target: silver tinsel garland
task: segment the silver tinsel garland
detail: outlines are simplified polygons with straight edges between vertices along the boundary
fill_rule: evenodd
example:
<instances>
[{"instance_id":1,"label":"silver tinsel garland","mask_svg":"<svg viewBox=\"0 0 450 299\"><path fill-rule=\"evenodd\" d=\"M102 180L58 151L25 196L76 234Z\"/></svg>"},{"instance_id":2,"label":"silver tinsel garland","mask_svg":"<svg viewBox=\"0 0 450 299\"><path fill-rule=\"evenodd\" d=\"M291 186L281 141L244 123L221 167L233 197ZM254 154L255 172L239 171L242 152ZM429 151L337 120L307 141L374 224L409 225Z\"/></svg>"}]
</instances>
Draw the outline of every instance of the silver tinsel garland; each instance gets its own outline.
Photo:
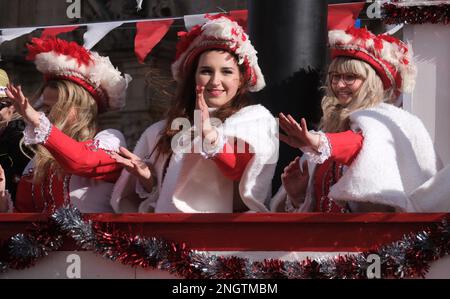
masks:
<instances>
[{"instance_id":1,"label":"silver tinsel garland","mask_svg":"<svg viewBox=\"0 0 450 299\"><path fill-rule=\"evenodd\" d=\"M330 279L343 278L364 278L370 264L367 260L368 255L374 253L380 257L383 271L383 277L424 277L429 267L429 263L449 254L450 250L450 226L445 220L434 229L424 230L416 234L405 235L402 239L382 247L375 251L329 258L308 259L301 261L287 261L275 260L253 261L246 258L228 257L213 255L188 249L185 245L171 243L155 237L147 238L139 236L132 236L117 232L105 232L97 230L93 227L92 221L83 220L82 215L75 207L69 206L58 209L51 217L60 233L53 239L42 244L39 238L31 235L17 234L10 239L9 248L11 259L17 261L36 260L61 247L62 243L61 234L66 234L74 239L81 248L93 251L111 260L134 266L148 267L168 271L189 278L205 278L209 279L238 278L254 279L269 278L285 278L289 279L308 278L326 278ZM7 271L10 267L8 261L0 261L0 271Z\"/></svg>"}]
</instances>

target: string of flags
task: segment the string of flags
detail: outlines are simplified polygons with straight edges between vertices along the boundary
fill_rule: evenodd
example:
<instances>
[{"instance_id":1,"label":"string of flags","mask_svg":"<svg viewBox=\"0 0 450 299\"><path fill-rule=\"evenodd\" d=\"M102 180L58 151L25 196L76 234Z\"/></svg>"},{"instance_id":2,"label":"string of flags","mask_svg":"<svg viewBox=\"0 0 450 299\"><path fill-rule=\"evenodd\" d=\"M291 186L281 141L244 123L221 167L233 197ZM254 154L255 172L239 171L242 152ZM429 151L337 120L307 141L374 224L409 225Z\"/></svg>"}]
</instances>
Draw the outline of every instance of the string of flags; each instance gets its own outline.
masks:
<instances>
[{"instance_id":1,"label":"string of flags","mask_svg":"<svg viewBox=\"0 0 450 299\"><path fill-rule=\"evenodd\" d=\"M36 30L42 29L41 37L50 37L73 31L81 27L86 27L86 31L83 36L84 46L88 49L92 48L110 32L123 24L136 23L136 32L134 44L135 54L140 63L144 63L145 59L155 46L162 40L176 20L183 20L185 28L188 30L199 24L203 24L207 19L207 15L213 15L218 13L210 13L206 14L186 15L182 17L131 20L104 22L69 25L45 26L10 28L0 28L1 32L0 37L0 45L4 42L13 40ZM328 10L328 29L346 29L350 26L357 24L358 15L364 6L364 1L357 3L353 3L333 5L329 5ZM235 10L227 13L232 17L244 28L247 28L247 24L248 14L247 10ZM137 10L142 9L142 0L137 0Z\"/></svg>"}]
</instances>

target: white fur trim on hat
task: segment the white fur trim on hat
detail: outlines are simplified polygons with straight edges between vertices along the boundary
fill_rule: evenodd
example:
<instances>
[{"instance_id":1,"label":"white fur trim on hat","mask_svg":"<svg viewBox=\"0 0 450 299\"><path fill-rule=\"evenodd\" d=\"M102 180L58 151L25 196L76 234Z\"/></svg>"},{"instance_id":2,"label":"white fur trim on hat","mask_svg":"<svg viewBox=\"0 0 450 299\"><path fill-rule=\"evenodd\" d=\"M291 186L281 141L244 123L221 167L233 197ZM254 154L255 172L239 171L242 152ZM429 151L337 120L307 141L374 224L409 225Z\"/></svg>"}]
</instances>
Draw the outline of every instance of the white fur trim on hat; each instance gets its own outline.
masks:
<instances>
[{"instance_id":1,"label":"white fur trim on hat","mask_svg":"<svg viewBox=\"0 0 450 299\"><path fill-rule=\"evenodd\" d=\"M357 29L353 28L346 31L342 30L335 30L329 31L329 44L332 49L349 49L363 52L369 55L376 61L381 61L387 63L398 73L401 78L401 86L398 91L407 92L412 92L414 88L417 71L413 58L413 53L410 43L405 43L393 37L384 35L375 35L364 29ZM386 75L393 81L392 75L385 68ZM355 35L356 32L363 32L359 35Z\"/></svg>"},{"instance_id":2,"label":"white fur trim on hat","mask_svg":"<svg viewBox=\"0 0 450 299\"><path fill-rule=\"evenodd\" d=\"M129 83L132 79L130 75L126 74L122 75L122 73L112 65L109 57L104 57L95 52L91 52L75 43L71 43L57 39L42 40L38 39L33 39L34 45L28 46L33 49L35 56L31 59L35 62L37 70L48 76L76 77L81 79L93 87L98 94L109 101L104 103L106 110L117 110L123 108L126 102L126 91ZM78 51L82 51L86 56L86 50L90 60L86 63L80 63L80 58L72 54Z\"/></svg>"}]
</instances>

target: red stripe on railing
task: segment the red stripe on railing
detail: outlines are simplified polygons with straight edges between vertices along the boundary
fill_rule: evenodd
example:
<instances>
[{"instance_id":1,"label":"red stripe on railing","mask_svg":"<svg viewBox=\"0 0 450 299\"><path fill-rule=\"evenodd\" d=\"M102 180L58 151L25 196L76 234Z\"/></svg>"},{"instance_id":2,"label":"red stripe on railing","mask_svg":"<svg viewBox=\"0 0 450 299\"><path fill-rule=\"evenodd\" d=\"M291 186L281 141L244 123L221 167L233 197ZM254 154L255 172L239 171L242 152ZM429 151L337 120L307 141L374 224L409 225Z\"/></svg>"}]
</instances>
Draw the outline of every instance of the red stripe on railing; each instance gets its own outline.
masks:
<instances>
[{"instance_id":1,"label":"red stripe on railing","mask_svg":"<svg viewBox=\"0 0 450 299\"><path fill-rule=\"evenodd\" d=\"M379 213L357 214L282 214L277 214L99 214L90 214L86 217L94 221L110 223L110 227L122 230L127 233L161 237L171 241L184 242L193 249L202 250L245 251L317 251L324 252L345 251L352 252L363 251L398 240L405 234L418 231L439 222L450 214L387 214ZM30 223L46 221L46 217L38 214L1 214L0 219L0 239L3 240L19 232L25 232ZM72 242L68 242L63 250L72 250L76 247Z\"/></svg>"}]
</instances>

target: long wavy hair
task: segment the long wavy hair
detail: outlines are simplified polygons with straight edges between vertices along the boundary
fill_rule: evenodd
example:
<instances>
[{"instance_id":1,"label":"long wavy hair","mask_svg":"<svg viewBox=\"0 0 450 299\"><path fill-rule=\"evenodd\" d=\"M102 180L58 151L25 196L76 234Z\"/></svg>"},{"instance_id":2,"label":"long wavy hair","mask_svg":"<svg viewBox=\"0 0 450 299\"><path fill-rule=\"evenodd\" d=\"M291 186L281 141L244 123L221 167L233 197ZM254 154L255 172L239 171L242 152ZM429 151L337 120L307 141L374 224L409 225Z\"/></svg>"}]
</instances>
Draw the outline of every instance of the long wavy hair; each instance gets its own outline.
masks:
<instances>
[{"instance_id":1,"label":"long wavy hair","mask_svg":"<svg viewBox=\"0 0 450 299\"><path fill-rule=\"evenodd\" d=\"M52 124L62 131L63 133L77 141L87 141L95 136L97 129L96 116L97 118L97 105L90 93L80 86L68 80L57 80L47 82L45 86L40 90L43 91L46 87L56 89L58 93L58 99L56 103L51 109L47 116ZM35 152L34 182L42 182L48 175L50 171L55 171L57 175L61 177L64 173L61 167L50 153L44 146L38 145Z\"/></svg>"},{"instance_id":2,"label":"long wavy hair","mask_svg":"<svg viewBox=\"0 0 450 299\"><path fill-rule=\"evenodd\" d=\"M322 100L322 106L323 116L320 125L321 130L332 133L345 131L350 129L349 116L351 113L361 109L371 108L386 100L390 101L393 97L392 90L385 91L381 79L370 65L365 62L355 59L344 57L337 57L330 64L325 86L323 88L325 91L325 95ZM329 74L334 72L341 73L352 73L360 76L364 81L361 86L352 99L346 106L340 104L332 89Z\"/></svg>"},{"instance_id":3,"label":"long wavy hair","mask_svg":"<svg viewBox=\"0 0 450 299\"><path fill-rule=\"evenodd\" d=\"M220 49L208 49L197 56L188 73L178 84L173 103L167 114L165 128L161 131L161 136L155 148L158 156L161 154L172 154L171 142L172 138L181 130L173 130L171 127L172 122L178 118L185 118L190 120L191 124L193 124L194 114L196 103L196 91L195 93L196 83L195 78L200 56L206 52L213 51L226 52L233 56L236 64L238 60L237 56L233 52ZM238 65L241 81L240 87L232 100L215 111L211 116L219 119L223 122L229 117L241 109L251 104L250 98L248 96L247 92L249 84L249 80L244 80L244 76L245 70L243 65Z\"/></svg>"}]
</instances>

